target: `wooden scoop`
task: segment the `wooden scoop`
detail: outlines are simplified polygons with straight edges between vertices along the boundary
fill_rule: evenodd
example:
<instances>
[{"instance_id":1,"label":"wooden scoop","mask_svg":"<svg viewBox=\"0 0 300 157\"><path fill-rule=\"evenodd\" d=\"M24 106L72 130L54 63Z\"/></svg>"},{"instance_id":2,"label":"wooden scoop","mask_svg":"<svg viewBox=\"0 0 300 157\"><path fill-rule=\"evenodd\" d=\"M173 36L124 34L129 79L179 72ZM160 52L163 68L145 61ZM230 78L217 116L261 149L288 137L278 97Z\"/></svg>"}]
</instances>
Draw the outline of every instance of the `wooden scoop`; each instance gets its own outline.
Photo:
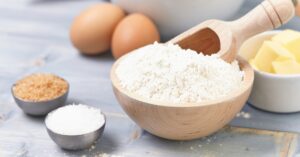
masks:
<instances>
[{"instance_id":1,"label":"wooden scoop","mask_svg":"<svg viewBox=\"0 0 300 157\"><path fill-rule=\"evenodd\" d=\"M209 20L202 23L196 26L177 36L168 42L177 44L181 47L185 49L190 49L210 55L211 54L218 53L224 61L230 62L233 61L236 57L239 48L244 41L250 37L259 33L269 30L274 29L284 24L290 20L294 16L295 12L295 6L297 6L297 14L300 13L300 8L297 4L297 0L266 0L262 2L262 3L240 19L231 22L227 22L218 20Z\"/></svg>"}]
</instances>

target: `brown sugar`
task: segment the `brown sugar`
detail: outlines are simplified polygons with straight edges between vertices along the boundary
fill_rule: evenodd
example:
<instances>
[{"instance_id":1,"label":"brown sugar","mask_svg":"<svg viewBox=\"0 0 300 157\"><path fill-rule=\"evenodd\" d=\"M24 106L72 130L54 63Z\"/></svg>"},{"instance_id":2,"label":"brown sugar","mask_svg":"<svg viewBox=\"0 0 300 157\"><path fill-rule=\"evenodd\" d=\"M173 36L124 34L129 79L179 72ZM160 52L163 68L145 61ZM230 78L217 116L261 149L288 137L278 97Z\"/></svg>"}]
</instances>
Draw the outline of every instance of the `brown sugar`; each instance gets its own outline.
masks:
<instances>
[{"instance_id":1,"label":"brown sugar","mask_svg":"<svg viewBox=\"0 0 300 157\"><path fill-rule=\"evenodd\" d=\"M32 101L45 101L53 99L58 97L64 94L68 89L68 83L63 79L55 75L51 74L41 73L36 73L38 74L34 74L27 76L20 80L14 85L13 90L13 94L18 98L23 100Z\"/></svg>"}]
</instances>

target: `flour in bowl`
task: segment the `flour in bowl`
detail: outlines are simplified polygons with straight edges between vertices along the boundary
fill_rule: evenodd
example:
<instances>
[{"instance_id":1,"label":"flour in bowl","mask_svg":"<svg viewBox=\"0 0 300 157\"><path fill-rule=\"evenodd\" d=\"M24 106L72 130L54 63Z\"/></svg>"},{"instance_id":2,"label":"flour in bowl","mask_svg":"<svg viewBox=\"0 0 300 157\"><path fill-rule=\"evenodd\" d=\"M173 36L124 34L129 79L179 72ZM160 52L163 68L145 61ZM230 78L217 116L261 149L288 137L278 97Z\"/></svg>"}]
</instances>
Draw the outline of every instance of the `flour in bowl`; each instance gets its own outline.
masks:
<instances>
[{"instance_id":1,"label":"flour in bowl","mask_svg":"<svg viewBox=\"0 0 300 157\"><path fill-rule=\"evenodd\" d=\"M119 62L116 72L117 77L120 81L121 87L132 93L136 94L142 97L158 101L178 103L186 103L201 102L209 100L214 100L225 96L241 87L243 80L244 72L240 70L237 60L230 64L224 61L216 55L211 55L211 56L200 54L192 50L185 50L174 44L164 44L154 43L154 44L143 47L129 54Z\"/></svg>"}]
</instances>

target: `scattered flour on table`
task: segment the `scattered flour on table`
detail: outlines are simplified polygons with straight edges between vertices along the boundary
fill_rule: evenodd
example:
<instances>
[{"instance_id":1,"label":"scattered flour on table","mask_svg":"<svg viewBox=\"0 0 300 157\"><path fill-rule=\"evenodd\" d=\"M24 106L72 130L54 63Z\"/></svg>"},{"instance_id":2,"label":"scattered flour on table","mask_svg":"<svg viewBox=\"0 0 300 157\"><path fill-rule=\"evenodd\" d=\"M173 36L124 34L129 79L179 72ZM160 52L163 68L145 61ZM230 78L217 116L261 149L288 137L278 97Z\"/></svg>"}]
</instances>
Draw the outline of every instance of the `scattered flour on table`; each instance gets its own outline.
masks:
<instances>
[{"instance_id":1,"label":"scattered flour on table","mask_svg":"<svg viewBox=\"0 0 300 157\"><path fill-rule=\"evenodd\" d=\"M65 135L79 135L89 133L96 130L102 126L104 124L105 120L103 115L101 112L101 110L93 107L90 107L86 105L78 104L80 105L68 105L60 108L49 114L49 115L46 120L46 124L49 129L56 133L62 134Z\"/></svg>"},{"instance_id":2,"label":"scattered flour on table","mask_svg":"<svg viewBox=\"0 0 300 157\"><path fill-rule=\"evenodd\" d=\"M237 113L236 117L240 117L246 119L250 119L251 118L251 114L247 112L242 111L238 113Z\"/></svg>"},{"instance_id":3,"label":"scattered flour on table","mask_svg":"<svg viewBox=\"0 0 300 157\"><path fill-rule=\"evenodd\" d=\"M193 102L199 102L216 99L227 95L240 87L243 81L244 72L239 69L238 62L235 61L230 64L222 60L216 55L207 56L207 55L199 54L195 51L187 49L188 50L181 49L178 45L170 44L163 44L155 43L142 48L141 48L130 54L124 59L119 62L116 72L117 77L120 81L121 87L131 92L146 98L161 101L178 103Z\"/></svg>"},{"instance_id":4,"label":"scattered flour on table","mask_svg":"<svg viewBox=\"0 0 300 157\"><path fill-rule=\"evenodd\" d=\"M112 155L104 153L101 153L94 156L95 157L124 157L122 156L116 155Z\"/></svg>"}]
</instances>

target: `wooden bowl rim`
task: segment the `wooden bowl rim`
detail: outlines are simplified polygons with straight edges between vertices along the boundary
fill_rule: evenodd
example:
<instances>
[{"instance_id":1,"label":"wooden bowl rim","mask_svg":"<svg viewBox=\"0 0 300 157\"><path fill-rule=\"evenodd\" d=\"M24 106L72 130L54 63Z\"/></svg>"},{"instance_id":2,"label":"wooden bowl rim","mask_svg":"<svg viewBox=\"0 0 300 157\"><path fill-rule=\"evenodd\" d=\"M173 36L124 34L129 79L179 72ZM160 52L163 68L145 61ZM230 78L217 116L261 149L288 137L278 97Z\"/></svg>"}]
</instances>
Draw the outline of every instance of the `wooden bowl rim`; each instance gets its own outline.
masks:
<instances>
[{"instance_id":1,"label":"wooden bowl rim","mask_svg":"<svg viewBox=\"0 0 300 157\"><path fill-rule=\"evenodd\" d=\"M146 104L152 105L160 107L177 108L198 107L208 106L221 104L235 99L240 96L244 93L250 88L252 88L253 83L254 79L254 70L246 60L239 56L237 56L236 60L238 61L240 69L244 71L244 79L242 85L239 90L232 91L229 95L223 97L216 100L211 100L195 103L176 103L172 102L158 101L152 100L148 98L143 98L140 96L134 93L128 91L120 86L120 82L116 75L115 74L115 70L120 62L133 52L132 52L125 55L124 55L116 61L115 62L112 67L110 72L110 76L113 88L114 87L119 92L120 92L130 98ZM168 105L168 104L172 104L173 105Z\"/></svg>"}]
</instances>

